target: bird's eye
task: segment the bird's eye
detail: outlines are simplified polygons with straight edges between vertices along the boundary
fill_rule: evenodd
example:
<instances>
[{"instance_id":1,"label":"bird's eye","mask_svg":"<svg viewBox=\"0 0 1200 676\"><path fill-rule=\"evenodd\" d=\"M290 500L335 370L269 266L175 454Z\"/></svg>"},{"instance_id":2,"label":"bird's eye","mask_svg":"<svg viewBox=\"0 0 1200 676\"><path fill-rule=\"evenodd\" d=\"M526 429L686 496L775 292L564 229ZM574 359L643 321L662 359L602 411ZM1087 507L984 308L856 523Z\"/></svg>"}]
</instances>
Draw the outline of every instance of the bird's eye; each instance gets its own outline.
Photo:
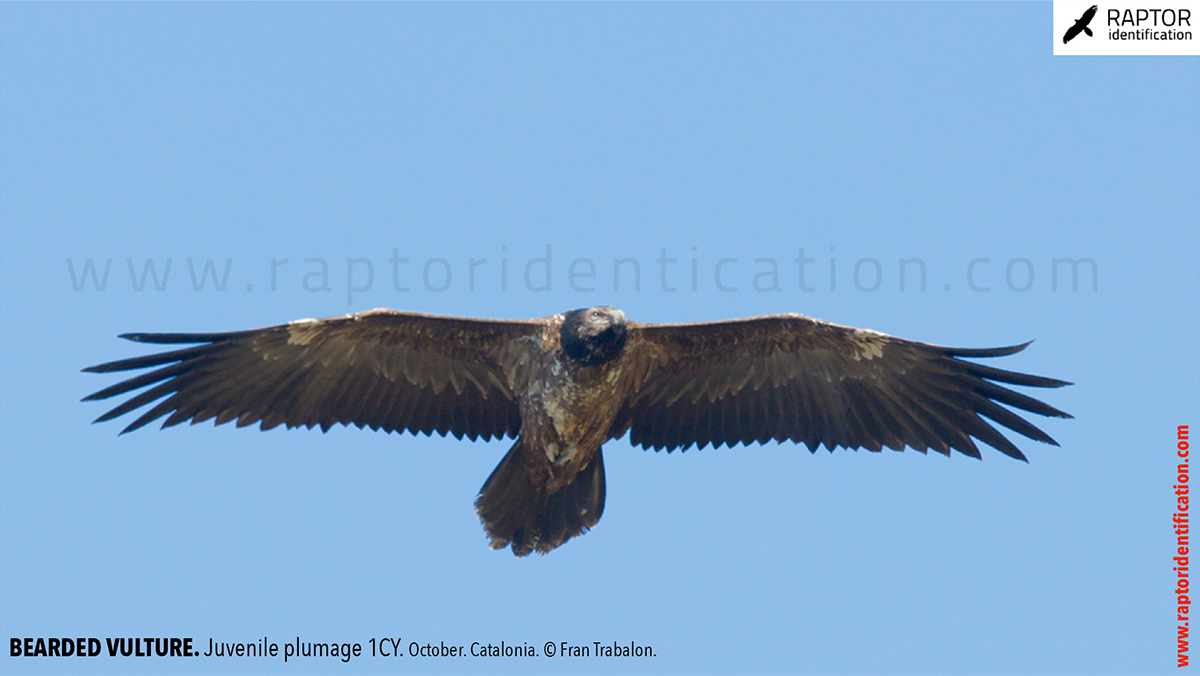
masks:
<instances>
[{"instance_id":1,"label":"bird's eye","mask_svg":"<svg viewBox=\"0 0 1200 676\"><path fill-rule=\"evenodd\" d=\"M601 318L601 314L597 311L593 311L591 314L591 318L593 319L597 319Z\"/></svg>"}]
</instances>

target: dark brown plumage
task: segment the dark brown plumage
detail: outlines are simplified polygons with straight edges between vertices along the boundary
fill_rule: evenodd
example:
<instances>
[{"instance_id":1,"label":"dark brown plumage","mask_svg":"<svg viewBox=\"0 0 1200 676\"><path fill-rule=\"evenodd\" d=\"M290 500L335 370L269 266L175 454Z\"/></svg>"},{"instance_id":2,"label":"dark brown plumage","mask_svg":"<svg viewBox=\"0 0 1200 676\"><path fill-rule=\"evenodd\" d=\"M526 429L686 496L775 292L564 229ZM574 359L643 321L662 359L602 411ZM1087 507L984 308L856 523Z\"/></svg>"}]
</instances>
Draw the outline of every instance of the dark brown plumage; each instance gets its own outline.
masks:
<instances>
[{"instance_id":1,"label":"dark brown plumage","mask_svg":"<svg viewBox=\"0 0 1200 676\"><path fill-rule=\"evenodd\" d=\"M1069 382L1001 370L962 359L1014 355L1029 344L985 350L939 347L789 314L716 322L659 325L628 322L618 309L600 307L526 321L480 320L381 310L239 332L210 334L124 334L137 342L194 346L87 368L87 373L155 369L87 396L84 401L104 399L147 388L97 419L98 423L155 404L122 431L126 433L166 416L163 427L215 418L217 424L330 428L334 424L485 439L516 436L515 444L484 484L475 505L494 548L510 546L517 555L549 551L597 524L604 508L605 484L601 444L629 433L632 444L656 450L790 440L809 447L934 450L948 456L952 449L978 459L977 439L1016 459L1026 458L989 420L1034 440L1057 445L1048 435L1001 404L1042 416L1072 416L1000 384L1053 388Z\"/></svg>"}]
</instances>

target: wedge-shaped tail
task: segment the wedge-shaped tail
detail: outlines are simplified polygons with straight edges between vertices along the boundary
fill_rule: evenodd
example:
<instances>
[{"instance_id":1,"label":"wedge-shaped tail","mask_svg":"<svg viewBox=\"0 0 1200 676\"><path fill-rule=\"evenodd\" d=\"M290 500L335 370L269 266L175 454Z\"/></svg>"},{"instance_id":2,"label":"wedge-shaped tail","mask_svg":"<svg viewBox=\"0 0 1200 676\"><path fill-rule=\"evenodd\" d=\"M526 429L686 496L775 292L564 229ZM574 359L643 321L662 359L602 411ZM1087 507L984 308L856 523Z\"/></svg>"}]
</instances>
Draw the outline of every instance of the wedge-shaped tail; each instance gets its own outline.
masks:
<instances>
[{"instance_id":1,"label":"wedge-shaped tail","mask_svg":"<svg viewBox=\"0 0 1200 676\"><path fill-rule=\"evenodd\" d=\"M605 501L605 476L602 452L598 450L590 463L567 485L556 492L547 494L540 472L545 472L544 465L533 462L530 454L542 451L526 449L524 441L518 440L485 482L476 501L477 512L491 540L490 546L495 550L510 546L516 556L524 556L534 551L546 553L597 525L602 515Z\"/></svg>"}]
</instances>

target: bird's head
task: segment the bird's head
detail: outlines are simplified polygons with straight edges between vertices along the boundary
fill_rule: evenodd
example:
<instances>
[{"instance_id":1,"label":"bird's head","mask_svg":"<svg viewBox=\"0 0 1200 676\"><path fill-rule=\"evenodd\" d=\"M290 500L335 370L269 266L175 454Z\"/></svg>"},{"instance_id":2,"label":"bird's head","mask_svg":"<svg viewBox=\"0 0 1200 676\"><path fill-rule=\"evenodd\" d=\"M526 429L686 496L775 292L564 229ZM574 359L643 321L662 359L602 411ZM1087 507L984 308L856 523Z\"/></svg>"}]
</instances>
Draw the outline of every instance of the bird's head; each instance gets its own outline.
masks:
<instances>
[{"instance_id":1,"label":"bird's head","mask_svg":"<svg viewBox=\"0 0 1200 676\"><path fill-rule=\"evenodd\" d=\"M623 312L607 305L593 308L573 310L566 313L560 331L561 344L568 357L586 366L593 366L605 363L619 355L625 344L627 336L627 321Z\"/></svg>"}]
</instances>

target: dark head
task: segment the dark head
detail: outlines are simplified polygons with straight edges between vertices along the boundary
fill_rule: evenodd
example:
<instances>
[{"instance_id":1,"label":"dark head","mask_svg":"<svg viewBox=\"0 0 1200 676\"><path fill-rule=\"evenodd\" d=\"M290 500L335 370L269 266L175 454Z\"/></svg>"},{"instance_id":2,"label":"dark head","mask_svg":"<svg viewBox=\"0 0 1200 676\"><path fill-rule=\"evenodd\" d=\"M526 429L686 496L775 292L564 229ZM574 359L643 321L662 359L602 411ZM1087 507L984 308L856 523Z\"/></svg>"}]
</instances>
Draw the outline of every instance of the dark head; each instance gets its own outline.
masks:
<instances>
[{"instance_id":1,"label":"dark head","mask_svg":"<svg viewBox=\"0 0 1200 676\"><path fill-rule=\"evenodd\" d=\"M625 344L627 336L626 328L627 321L623 312L607 305L593 308L573 310L566 313L560 331L561 344L568 357L586 366L593 366L605 363L619 355Z\"/></svg>"}]
</instances>

